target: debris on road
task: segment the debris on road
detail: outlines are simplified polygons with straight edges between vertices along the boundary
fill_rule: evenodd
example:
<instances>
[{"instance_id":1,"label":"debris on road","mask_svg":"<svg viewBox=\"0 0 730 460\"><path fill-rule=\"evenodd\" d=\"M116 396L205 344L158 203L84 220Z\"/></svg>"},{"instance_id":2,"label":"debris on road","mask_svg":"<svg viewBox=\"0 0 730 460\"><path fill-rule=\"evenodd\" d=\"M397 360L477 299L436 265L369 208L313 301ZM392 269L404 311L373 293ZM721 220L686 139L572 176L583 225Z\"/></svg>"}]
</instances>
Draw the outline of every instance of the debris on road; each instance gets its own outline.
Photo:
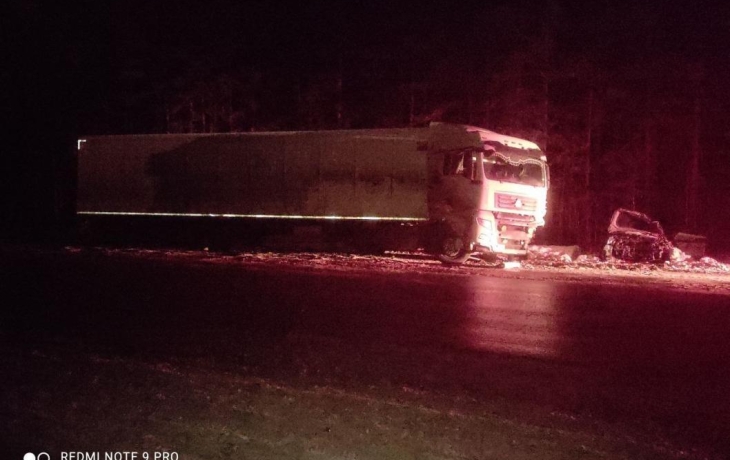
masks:
<instances>
[{"instance_id":1,"label":"debris on road","mask_svg":"<svg viewBox=\"0 0 730 460\"><path fill-rule=\"evenodd\" d=\"M609 270L654 271L661 270L675 272L688 272L714 274L730 273L730 265L709 257L703 257L697 260L675 247L669 259L662 264L646 262L633 262L614 258L610 259L605 259L589 254L581 254L572 260L568 255L562 252L561 247L541 246L530 247L530 253L529 261L523 268L558 267Z\"/></svg>"},{"instance_id":2,"label":"debris on road","mask_svg":"<svg viewBox=\"0 0 730 460\"><path fill-rule=\"evenodd\" d=\"M533 245L528 248L528 260L533 264L547 264L551 265L560 264L571 264L580 254L580 248L577 246L545 246Z\"/></svg>"},{"instance_id":3,"label":"debris on road","mask_svg":"<svg viewBox=\"0 0 730 460\"><path fill-rule=\"evenodd\" d=\"M506 269L518 269L522 267L522 264L518 261L507 261L503 263L503 268Z\"/></svg>"}]
</instances>

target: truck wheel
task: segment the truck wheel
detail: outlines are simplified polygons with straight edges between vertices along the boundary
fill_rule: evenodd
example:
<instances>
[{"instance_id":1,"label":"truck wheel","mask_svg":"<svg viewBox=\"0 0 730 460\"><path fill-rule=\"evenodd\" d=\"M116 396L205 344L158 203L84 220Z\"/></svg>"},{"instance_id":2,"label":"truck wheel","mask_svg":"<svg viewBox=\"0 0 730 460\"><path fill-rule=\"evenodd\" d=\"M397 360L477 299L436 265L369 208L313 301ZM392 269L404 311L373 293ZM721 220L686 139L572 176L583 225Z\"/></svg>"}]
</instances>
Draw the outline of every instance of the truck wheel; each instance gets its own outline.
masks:
<instances>
[{"instance_id":1,"label":"truck wheel","mask_svg":"<svg viewBox=\"0 0 730 460\"><path fill-rule=\"evenodd\" d=\"M438 259L443 263L449 265L454 265L463 264L469 258L471 254L463 238L455 235L448 235L441 240L438 256Z\"/></svg>"}]
</instances>

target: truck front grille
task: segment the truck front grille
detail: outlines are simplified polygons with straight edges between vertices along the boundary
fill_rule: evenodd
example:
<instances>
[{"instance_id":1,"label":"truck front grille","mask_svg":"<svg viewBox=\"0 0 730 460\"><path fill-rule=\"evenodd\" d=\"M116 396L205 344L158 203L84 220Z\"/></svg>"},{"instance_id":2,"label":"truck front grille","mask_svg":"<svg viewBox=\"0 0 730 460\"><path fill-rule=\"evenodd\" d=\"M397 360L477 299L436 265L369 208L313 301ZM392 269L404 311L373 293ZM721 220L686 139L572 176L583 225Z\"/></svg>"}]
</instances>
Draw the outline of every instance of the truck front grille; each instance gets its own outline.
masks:
<instances>
[{"instance_id":1,"label":"truck front grille","mask_svg":"<svg viewBox=\"0 0 730 460\"><path fill-rule=\"evenodd\" d=\"M495 212L494 215L498 225L513 225L520 226L524 227L529 225L535 221L534 217L527 215L512 213L499 212Z\"/></svg>"},{"instance_id":2,"label":"truck front grille","mask_svg":"<svg viewBox=\"0 0 730 460\"><path fill-rule=\"evenodd\" d=\"M537 200L533 198L528 197L502 193L495 193L495 204L497 208L529 212L534 212L537 207Z\"/></svg>"}]
</instances>

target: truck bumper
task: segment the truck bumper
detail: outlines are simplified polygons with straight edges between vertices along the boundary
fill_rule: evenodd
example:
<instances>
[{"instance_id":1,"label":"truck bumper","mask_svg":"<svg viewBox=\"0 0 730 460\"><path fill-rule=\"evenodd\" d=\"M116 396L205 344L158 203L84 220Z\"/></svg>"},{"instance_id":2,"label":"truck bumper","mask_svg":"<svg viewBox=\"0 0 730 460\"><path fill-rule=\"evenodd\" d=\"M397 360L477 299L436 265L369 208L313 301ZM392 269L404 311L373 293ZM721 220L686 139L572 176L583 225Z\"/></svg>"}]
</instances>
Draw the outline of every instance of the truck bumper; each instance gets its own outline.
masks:
<instances>
[{"instance_id":1,"label":"truck bumper","mask_svg":"<svg viewBox=\"0 0 730 460\"><path fill-rule=\"evenodd\" d=\"M492 247L482 246L477 244L473 247L474 252L486 254L497 254L512 255L516 255L520 256L527 255L528 252L526 247L523 249L519 248L515 248L503 247L499 246L493 249Z\"/></svg>"},{"instance_id":2,"label":"truck bumper","mask_svg":"<svg viewBox=\"0 0 730 460\"><path fill-rule=\"evenodd\" d=\"M534 233L536 225L528 216L520 216L521 220L510 215L506 219L502 213L481 212L476 220L474 246L476 252L512 255L526 255L528 245Z\"/></svg>"}]
</instances>

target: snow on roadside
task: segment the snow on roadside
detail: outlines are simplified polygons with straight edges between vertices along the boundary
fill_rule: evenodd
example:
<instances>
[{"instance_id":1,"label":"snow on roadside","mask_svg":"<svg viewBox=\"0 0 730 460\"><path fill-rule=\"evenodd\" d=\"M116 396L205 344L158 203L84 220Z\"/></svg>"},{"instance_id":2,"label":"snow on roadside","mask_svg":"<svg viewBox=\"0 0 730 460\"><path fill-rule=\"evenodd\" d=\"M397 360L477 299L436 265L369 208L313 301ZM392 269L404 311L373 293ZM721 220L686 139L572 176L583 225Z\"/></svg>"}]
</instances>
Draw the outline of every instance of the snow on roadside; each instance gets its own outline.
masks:
<instances>
[{"instance_id":1,"label":"snow on roadside","mask_svg":"<svg viewBox=\"0 0 730 460\"><path fill-rule=\"evenodd\" d=\"M129 259L162 261L172 263L271 268L279 268L283 270L322 270L357 275L375 272L416 275L482 276L502 278L547 280L617 284L651 285L685 291L708 292L730 295L730 265L710 258L670 262L665 264L641 264L616 261L604 261L593 255L578 255L573 259L553 250L531 251L528 259L516 264L501 264L473 257L461 266L445 266L431 256L422 252L390 252L380 255L316 252L270 252L250 250L245 252L217 252L198 249L152 249L144 248L70 247L54 249L35 246L19 246L0 246L0 252L31 257L66 256L95 258L99 256Z\"/></svg>"},{"instance_id":2,"label":"snow on roadside","mask_svg":"<svg viewBox=\"0 0 730 460\"><path fill-rule=\"evenodd\" d=\"M426 269L430 272L457 272L483 268L495 268L531 270L548 269L552 271L557 269L593 270L604 273L623 272L644 273L678 273L720 275L730 275L730 264L708 257L696 260L684 254L662 264L628 262L616 259L604 260L592 254L579 254L580 250L577 246L530 246L527 259L520 263L505 262L501 264L489 263L473 257L465 265L453 267L445 266L427 254L420 252L407 252L391 251L381 255L316 252L236 252L226 253L195 250L173 249L115 248L93 248L65 247L64 252L74 254L91 251L109 254L127 254L141 257L187 259L218 263L247 262L286 265L353 268L377 268L389 271L415 271Z\"/></svg>"},{"instance_id":3,"label":"snow on roadside","mask_svg":"<svg viewBox=\"0 0 730 460\"><path fill-rule=\"evenodd\" d=\"M622 261L617 259L603 260L594 255L582 254L574 258L569 252L576 253L575 246L531 246L529 250L528 263L524 264L526 268L551 267L562 267L585 268L608 270L654 271L661 270L673 272L701 273L710 274L730 274L730 265L718 261L710 257L706 257L696 260L681 252L671 260L662 264L640 263Z\"/></svg>"}]
</instances>

